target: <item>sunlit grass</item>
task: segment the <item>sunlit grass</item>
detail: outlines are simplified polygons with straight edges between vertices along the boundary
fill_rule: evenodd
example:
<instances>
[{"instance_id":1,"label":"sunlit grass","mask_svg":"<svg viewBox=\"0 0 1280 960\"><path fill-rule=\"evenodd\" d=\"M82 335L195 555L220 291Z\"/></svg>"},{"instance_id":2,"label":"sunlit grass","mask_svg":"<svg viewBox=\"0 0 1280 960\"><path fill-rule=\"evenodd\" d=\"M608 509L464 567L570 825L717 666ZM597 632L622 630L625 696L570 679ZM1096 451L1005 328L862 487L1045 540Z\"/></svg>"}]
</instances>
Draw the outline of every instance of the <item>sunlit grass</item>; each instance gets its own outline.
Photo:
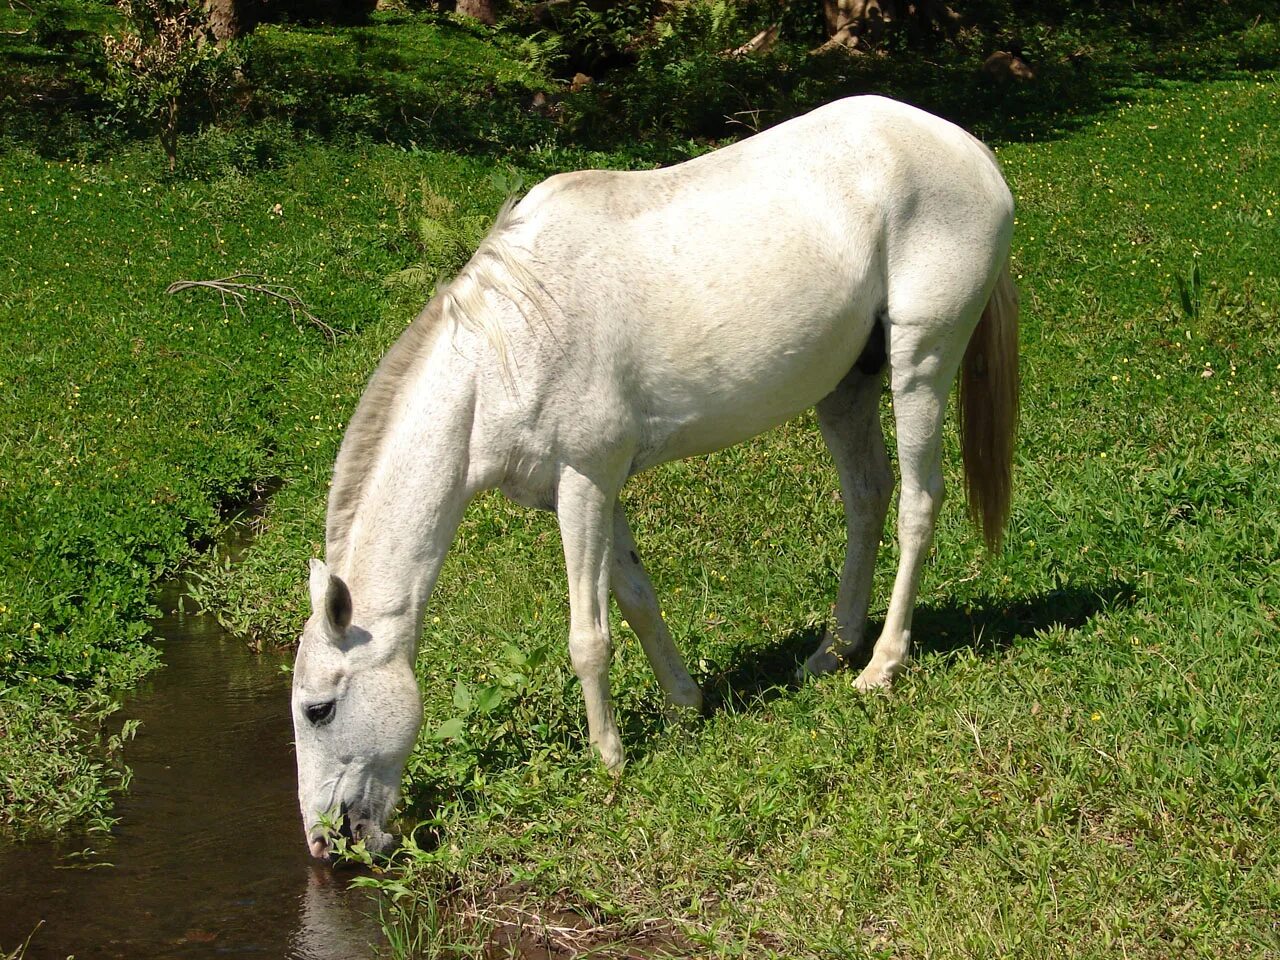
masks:
<instances>
[{"instance_id":1,"label":"sunlit grass","mask_svg":"<svg viewBox=\"0 0 1280 960\"><path fill-rule=\"evenodd\" d=\"M1280 512L1270 491L1280 490L1280 294L1275 83L1246 81L1152 90L1099 124L1052 144L1006 146L999 153L1021 203L1015 265L1023 288L1025 401L1014 519L1005 553L985 563L956 499L946 506L920 604L917 664L889 696L861 697L841 675L798 689L784 684L829 610L842 539L833 472L807 419L738 449L643 476L628 495L637 533L679 643L720 706L700 727L665 728L654 683L624 627L614 681L633 760L616 784L587 756L576 684L553 656L528 689L456 740L424 739L410 765L407 794L440 846L413 855L408 871L422 891L509 889L624 923L667 918L728 953L831 956L1274 954L1280 744L1274 687ZM454 686L501 677L508 648L559 650L567 623L554 523L489 497L472 507L432 606L421 663L430 732L455 713ZM1194 305L1179 295L1195 271L1202 279ZM890 544L878 575L883 599L893 564Z\"/></svg>"},{"instance_id":2,"label":"sunlit grass","mask_svg":"<svg viewBox=\"0 0 1280 960\"><path fill-rule=\"evenodd\" d=\"M1069 956L1276 955L1279 710L1275 692L1280 530L1280 151L1273 77L1134 90L1126 105L1065 121L1052 143L998 145L1019 202L1015 263L1023 294L1025 399L1014 514L1005 553L986 562L956 496L946 504L921 597L916 664L890 696L859 697L845 675L797 688L786 682L828 616L844 542L834 473L810 417L739 448L644 475L626 493L635 528L676 638L714 707L705 722L670 725L633 635L618 621L614 684L631 763L619 783L604 775L587 751L580 694L567 662L564 566L553 520L486 495L468 513L428 615L420 668L428 722L408 770L406 822L419 825L386 920L404 956L429 954L477 932L447 919L461 904L579 910L595 928L627 936L657 921L708 953L788 956ZM199 593L233 627L260 642L289 642L305 617L304 561L321 553L326 479L347 417L372 366L419 306L383 280L424 260L415 217L427 188L468 218L490 217L503 197L491 160L371 145L317 145L271 124L201 133L177 178L158 177L150 146L124 147L107 162L52 161L17 148L0 155L0 398L0 516L11 535L0 540L0 823L40 829L106 814L101 785L113 767L85 746L80 725L154 660L143 640L149 586L218 529L220 506L272 476L282 480L256 546L234 569L208 559ZM336 349L265 302L225 313L215 296L164 297L169 282L246 270L289 284L344 336ZM354 71L353 39L271 30L259 42L284 60L322 47ZM530 179L583 157L539 145L521 160ZM881 615L895 557L891 525L876 579ZM381 122L354 101L335 123ZM636 162L620 152L592 156L593 164ZM529 80L517 66L501 66L504 84ZM958 490L958 456L950 449L948 483ZM424 96L407 76L396 95ZM484 48L466 36L452 54Z\"/></svg>"}]
</instances>

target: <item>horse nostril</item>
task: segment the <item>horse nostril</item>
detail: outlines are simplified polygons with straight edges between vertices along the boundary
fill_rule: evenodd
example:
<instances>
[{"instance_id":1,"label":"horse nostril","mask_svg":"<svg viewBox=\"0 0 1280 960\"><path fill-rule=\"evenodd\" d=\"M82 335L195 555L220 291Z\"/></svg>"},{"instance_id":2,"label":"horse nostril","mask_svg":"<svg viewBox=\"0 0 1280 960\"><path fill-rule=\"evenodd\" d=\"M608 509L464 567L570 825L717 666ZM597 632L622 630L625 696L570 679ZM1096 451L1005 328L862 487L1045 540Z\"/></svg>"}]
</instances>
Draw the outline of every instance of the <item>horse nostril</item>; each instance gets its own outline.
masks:
<instances>
[{"instance_id":1,"label":"horse nostril","mask_svg":"<svg viewBox=\"0 0 1280 960\"><path fill-rule=\"evenodd\" d=\"M365 831L364 824L358 823L352 827L352 837L355 842L359 842L364 839Z\"/></svg>"}]
</instances>

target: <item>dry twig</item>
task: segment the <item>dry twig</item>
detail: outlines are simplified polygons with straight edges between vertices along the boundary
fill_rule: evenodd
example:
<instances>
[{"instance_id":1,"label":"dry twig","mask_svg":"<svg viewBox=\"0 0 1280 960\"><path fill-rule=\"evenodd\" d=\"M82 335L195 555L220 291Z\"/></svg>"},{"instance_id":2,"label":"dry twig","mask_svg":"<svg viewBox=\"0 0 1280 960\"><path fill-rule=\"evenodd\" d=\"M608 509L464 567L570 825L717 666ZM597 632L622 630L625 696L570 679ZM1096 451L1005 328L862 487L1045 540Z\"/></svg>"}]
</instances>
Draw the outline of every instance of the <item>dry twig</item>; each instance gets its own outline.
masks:
<instances>
[{"instance_id":1,"label":"dry twig","mask_svg":"<svg viewBox=\"0 0 1280 960\"><path fill-rule=\"evenodd\" d=\"M645 956L657 958L673 956L672 950L678 950L683 956L685 941L670 921L654 919L627 923L597 923L581 912L570 908L545 910L516 902L493 902L483 905L473 899L465 912L467 922L488 930L486 940L495 945L517 946L522 937L527 937L551 957L586 955L608 957L634 956L628 948L640 948Z\"/></svg>"},{"instance_id":2,"label":"dry twig","mask_svg":"<svg viewBox=\"0 0 1280 960\"><path fill-rule=\"evenodd\" d=\"M764 55L771 51L776 45L780 36L781 24L777 23L761 31L745 43L733 49L726 51L722 51L722 55L737 57L753 55Z\"/></svg>"},{"instance_id":3,"label":"dry twig","mask_svg":"<svg viewBox=\"0 0 1280 960\"><path fill-rule=\"evenodd\" d=\"M337 342L337 330L313 314L293 286L267 281L259 275L243 273L212 280L180 280L169 285L165 293L170 294L193 288L205 288L214 290L220 295L223 311L227 311L229 297L243 317L245 304L249 293L258 293L282 301L289 307L293 323L300 328L299 315L319 328L330 342Z\"/></svg>"}]
</instances>

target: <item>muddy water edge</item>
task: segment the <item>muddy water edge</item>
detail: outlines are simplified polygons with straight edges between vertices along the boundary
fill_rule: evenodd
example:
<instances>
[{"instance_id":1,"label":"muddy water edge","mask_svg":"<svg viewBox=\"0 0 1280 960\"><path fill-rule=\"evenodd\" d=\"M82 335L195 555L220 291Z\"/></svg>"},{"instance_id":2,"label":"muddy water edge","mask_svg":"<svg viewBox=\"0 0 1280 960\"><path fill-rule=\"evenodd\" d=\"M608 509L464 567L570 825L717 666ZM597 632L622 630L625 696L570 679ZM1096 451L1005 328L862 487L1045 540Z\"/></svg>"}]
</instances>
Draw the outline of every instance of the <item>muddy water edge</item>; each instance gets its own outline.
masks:
<instances>
[{"instance_id":1,"label":"muddy water edge","mask_svg":"<svg viewBox=\"0 0 1280 960\"><path fill-rule=\"evenodd\" d=\"M212 617L177 613L180 585L165 589L160 600L166 614L153 625L165 666L128 699L120 716L140 720L139 731L124 753L134 777L113 811L118 821L110 833L0 846L0 958L28 943L24 960L264 957L294 960L359 960L377 955L383 943L374 904L365 891L346 889L352 873L312 863L306 852L297 806L286 656L254 653L220 628Z\"/></svg>"}]
</instances>

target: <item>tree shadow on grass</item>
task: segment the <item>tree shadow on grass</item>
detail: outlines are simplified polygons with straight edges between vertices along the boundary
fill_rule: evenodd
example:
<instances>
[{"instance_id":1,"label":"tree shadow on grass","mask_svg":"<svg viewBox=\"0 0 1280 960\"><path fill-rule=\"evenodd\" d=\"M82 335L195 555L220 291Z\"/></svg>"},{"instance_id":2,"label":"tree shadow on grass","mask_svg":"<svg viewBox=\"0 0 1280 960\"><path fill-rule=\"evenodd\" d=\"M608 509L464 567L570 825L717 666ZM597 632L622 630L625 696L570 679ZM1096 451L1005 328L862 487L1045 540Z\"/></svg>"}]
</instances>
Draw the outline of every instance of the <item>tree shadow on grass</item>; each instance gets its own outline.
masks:
<instances>
[{"instance_id":1,"label":"tree shadow on grass","mask_svg":"<svg viewBox=\"0 0 1280 960\"><path fill-rule=\"evenodd\" d=\"M1056 625L1070 631L1079 630L1104 612L1131 606L1138 596L1135 586L1128 582L1113 580L1098 584L1067 585L1019 599L994 598L968 603L917 606L913 619L913 633L917 638L914 654L948 654L967 649L986 657ZM768 646L750 650L704 681L708 713L749 709L778 698L799 685L794 673L816 646L822 635L822 626L809 626L792 631ZM870 641L858 657L851 659L847 669L860 670L870 656ZM884 623L880 620L869 620L866 635L874 640Z\"/></svg>"},{"instance_id":2,"label":"tree shadow on grass","mask_svg":"<svg viewBox=\"0 0 1280 960\"><path fill-rule=\"evenodd\" d=\"M187 119L187 134L215 116L228 128L248 127L265 120L286 122L303 137L335 142L372 141L515 161L547 173L567 163L553 148L629 152L638 163L671 162L687 157L691 142L740 137L749 126L767 127L841 96L875 92L914 102L991 140L1045 140L1077 129L1131 101L1134 90L1166 82L1217 78L1280 65L1280 46L1271 33L1243 42L1257 0L1246 0L1188 36L1172 21L1159 36L1098 26L1097 43L1027 42L1037 75L1031 83L997 82L982 73L976 50L943 44L873 57L810 56L796 43L766 59L726 57L682 44L673 45L673 61L615 71L574 92L523 61L511 35L500 36L439 14L381 13L368 25L352 27L263 27L252 37L240 82L195 108ZM0 89L0 134L55 156L106 147L125 133L114 125L109 138L92 122L106 108L85 90L82 76L101 68L93 54L95 33L80 26L70 40L0 37ZM1019 31L1058 21L1057 5L1044 4ZM999 29L985 41L988 46L1008 40Z\"/></svg>"},{"instance_id":3,"label":"tree shadow on grass","mask_svg":"<svg viewBox=\"0 0 1280 960\"><path fill-rule=\"evenodd\" d=\"M554 131L549 120L529 109L537 84L531 77L523 77L469 30L447 20L419 22L400 35L391 22L340 31L322 30L264 32L256 41L255 56L247 69L248 113L259 118L285 119L298 130L324 140L362 138L404 146L464 151L474 155L506 154L528 148Z\"/></svg>"}]
</instances>

